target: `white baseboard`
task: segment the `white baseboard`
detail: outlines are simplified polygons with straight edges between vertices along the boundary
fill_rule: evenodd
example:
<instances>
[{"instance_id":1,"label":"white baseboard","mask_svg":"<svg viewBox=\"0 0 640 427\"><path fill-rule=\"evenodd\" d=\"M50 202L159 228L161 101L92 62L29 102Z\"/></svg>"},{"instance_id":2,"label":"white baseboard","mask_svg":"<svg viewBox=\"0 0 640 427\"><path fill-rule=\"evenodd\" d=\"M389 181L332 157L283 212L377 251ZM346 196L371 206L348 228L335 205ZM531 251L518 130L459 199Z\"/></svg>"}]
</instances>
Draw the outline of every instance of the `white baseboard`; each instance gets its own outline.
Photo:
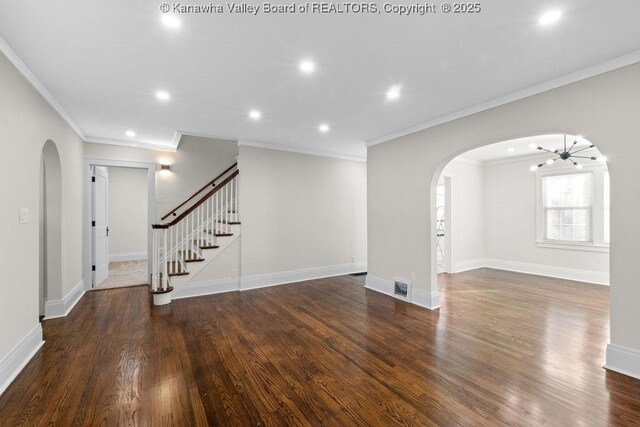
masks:
<instances>
[{"instance_id":1,"label":"white baseboard","mask_svg":"<svg viewBox=\"0 0 640 427\"><path fill-rule=\"evenodd\" d=\"M485 266L491 268L536 275L552 277L564 279L584 282L602 285L609 285L609 274L607 273L584 270L561 267L526 263L522 262L494 259L487 259Z\"/></svg>"},{"instance_id":2,"label":"white baseboard","mask_svg":"<svg viewBox=\"0 0 640 427\"><path fill-rule=\"evenodd\" d=\"M429 292L419 289L414 289L412 295L412 303L428 309L433 310L437 309L441 307L440 298L439 292Z\"/></svg>"},{"instance_id":3,"label":"white baseboard","mask_svg":"<svg viewBox=\"0 0 640 427\"><path fill-rule=\"evenodd\" d=\"M84 282L82 279L63 299L59 300L45 301L45 320L62 317L66 316L73 308L85 293Z\"/></svg>"},{"instance_id":4,"label":"white baseboard","mask_svg":"<svg viewBox=\"0 0 640 427\"><path fill-rule=\"evenodd\" d=\"M436 309L440 307L440 297L439 292L430 293L416 288L412 286L410 303L432 310ZM394 295L394 281L384 279L368 274L365 281L365 287L392 297L406 301L404 298L401 298Z\"/></svg>"},{"instance_id":5,"label":"white baseboard","mask_svg":"<svg viewBox=\"0 0 640 427\"><path fill-rule=\"evenodd\" d=\"M284 284L322 278L349 274L363 272L367 270L367 265L365 261L360 263L352 263L328 266L306 269L266 274L241 277L240 286L241 291Z\"/></svg>"},{"instance_id":6,"label":"white baseboard","mask_svg":"<svg viewBox=\"0 0 640 427\"><path fill-rule=\"evenodd\" d=\"M175 286L172 299L178 299L215 294L224 292L237 291L239 288L239 278L227 278L225 279L220 279L209 281L190 283Z\"/></svg>"},{"instance_id":7,"label":"white baseboard","mask_svg":"<svg viewBox=\"0 0 640 427\"><path fill-rule=\"evenodd\" d=\"M109 254L109 262L119 262L130 261L147 260L147 254L146 250L141 252L122 253L116 254Z\"/></svg>"},{"instance_id":8,"label":"white baseboard","mask_svg":"<svg viewBox=\"0 0 640 427\"><path fill-rule=\"evenodd\" d=\"M379 278L368 273L365 279L365 288L373 290L390 296L394 297L394 284L392 281Z\"/></svg>"},{"instance_id":9,"label":"white baseboard","mask_svg":"<svg viewBox=\"0 0 640 427\"><path fill-rule=\"evenodd\" d=\"M487 261L483 258L474 259L461 261L459 261L454 263L453 270L454 273L458 273L466 271L485 267Z\"/></svg>"},{"instance_id":10,"label":"white baseboard","mask_svg":"<svg viewBox=\"0 0 640 427\"><path fill-rule=\"evenodd\" d=\"M608 343L606 351L606 361L605 368L625 375L640 379L640 351Z\"/></svg>"},{"instance_id":11,"label":"white baseboard","mask_svg":"<svg viewBox=\"0 0 640 427\"><path fill-rule=\"evenodd\" d=\"M0 361L0 395L2 394L45 342L42 339L42 331L41 324L39 323Z\"/></svg>"}]
</instances>

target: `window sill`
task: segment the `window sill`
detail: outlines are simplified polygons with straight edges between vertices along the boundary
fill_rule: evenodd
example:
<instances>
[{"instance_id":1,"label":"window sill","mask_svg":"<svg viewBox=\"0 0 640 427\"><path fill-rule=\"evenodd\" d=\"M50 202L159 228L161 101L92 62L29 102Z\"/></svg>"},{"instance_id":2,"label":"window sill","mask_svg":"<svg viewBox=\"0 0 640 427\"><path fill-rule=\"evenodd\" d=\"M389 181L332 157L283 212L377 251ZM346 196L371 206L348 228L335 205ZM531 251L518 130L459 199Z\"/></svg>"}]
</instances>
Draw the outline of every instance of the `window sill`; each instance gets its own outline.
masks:
<instances>
[{"instance_id":1,"label":"window sill","mask_svg":"<svg viewBox=\"0 0 640 427\"><path fill-rule=\"evenodd\" d=\"M582 244L578 243L574 244L570 243L564 243L550 242L538 241L536 243L537 247L546 248L572 250L585 251L596 252L609 253L609 246L607 245Z\"/></svg>"}]
</instances>

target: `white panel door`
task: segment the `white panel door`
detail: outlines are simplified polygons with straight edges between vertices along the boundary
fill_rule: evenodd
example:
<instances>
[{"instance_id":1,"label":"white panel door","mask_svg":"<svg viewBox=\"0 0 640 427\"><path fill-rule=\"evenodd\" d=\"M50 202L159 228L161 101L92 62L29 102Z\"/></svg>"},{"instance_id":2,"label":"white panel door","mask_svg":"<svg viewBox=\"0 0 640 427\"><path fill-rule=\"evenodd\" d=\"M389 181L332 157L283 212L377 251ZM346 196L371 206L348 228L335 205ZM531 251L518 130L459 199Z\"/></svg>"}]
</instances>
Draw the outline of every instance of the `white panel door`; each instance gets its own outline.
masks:
<instances>
[{"instance_id":1,"label":"white panel door","mask_svg":"<svg viewBox=\"0 0 640 427\"><path fill-rule=\"evenodd\" d=\"M93 214L92 218L93 242L93 264L96 268L93 272L93 287L99 286L108 276L108 233L109 235L107 208L108 208L108 174L106 170L98 167L94 167L93 184Z\"/></svg>"}]
</instances>

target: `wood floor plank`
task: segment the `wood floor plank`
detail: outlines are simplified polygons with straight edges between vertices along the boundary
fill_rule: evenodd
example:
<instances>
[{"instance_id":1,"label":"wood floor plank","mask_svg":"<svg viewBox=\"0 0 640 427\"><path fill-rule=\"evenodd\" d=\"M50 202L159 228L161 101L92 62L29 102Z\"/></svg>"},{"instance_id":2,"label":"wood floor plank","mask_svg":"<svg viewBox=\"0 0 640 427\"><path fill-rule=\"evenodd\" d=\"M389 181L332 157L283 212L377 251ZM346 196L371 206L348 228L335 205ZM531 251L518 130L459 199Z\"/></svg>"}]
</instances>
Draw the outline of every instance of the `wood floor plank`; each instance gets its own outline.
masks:
<instances>
[{"instance_id":1,"label":"wood floor plank","mask_svg":"<svg viewBox=\"0 0 640 427\"><path fill-rule=\"evenodd\" d=\"M281 286L178 300L167 306L153 307L146 287L116 289L87 293L66 318L43 321L45 344L0 398L0 426L27 425L233 426L470 425L640 425L640 381L601 368L608 336L608 287L488 269L481 269L459 274L440 276L442 308L433 312L363 288L364 277L341 276Z\"/></svg>"}]
</instances>

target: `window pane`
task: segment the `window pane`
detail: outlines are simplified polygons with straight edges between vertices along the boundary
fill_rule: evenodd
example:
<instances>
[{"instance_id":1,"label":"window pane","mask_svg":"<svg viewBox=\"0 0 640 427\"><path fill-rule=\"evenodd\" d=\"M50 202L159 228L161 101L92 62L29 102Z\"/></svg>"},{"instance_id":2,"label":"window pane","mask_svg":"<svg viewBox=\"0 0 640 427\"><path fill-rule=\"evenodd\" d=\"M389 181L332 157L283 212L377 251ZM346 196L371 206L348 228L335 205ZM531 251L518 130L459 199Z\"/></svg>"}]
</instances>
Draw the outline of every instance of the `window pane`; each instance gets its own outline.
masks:
<instances>
[{"instance_id":1,"label":"window pane","mask_svg":"<svg viewBox=\"0 0 640 427\"><path fill-rule=\"evenodd\" d=\"M547 176L543 178L543 181L546 207L586 207L591 206L591 173L574 174L553 176Z\"/></svg>"},{"instance_id":2,"label":"window pane","mask_svg":"<svg viewBox=\"0 0 640 427\"><path fill-rule=\"evenodd\" d=\"M578 242L585 242L590 241L590 208L571 209L561 208L559 209L547 209L546 214L546 231L545 238L549 240L554 240Z\"/></svg>"}]
</instances>

